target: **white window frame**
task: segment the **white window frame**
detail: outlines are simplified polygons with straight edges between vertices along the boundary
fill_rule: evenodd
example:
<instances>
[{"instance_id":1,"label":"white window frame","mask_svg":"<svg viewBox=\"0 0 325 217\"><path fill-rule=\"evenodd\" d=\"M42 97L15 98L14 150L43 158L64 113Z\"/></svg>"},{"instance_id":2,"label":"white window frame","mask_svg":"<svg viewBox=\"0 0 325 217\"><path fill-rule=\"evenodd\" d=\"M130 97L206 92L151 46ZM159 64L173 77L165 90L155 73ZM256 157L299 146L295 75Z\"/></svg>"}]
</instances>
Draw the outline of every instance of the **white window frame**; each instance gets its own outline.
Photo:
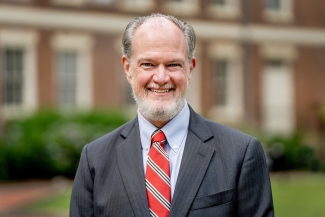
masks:
<instances>
[{"instance_id":1,"label":"white window frame","mask_svg":"<svg viewBox=\"0 0 325 217\"><path fill-rule=\"evenodd\" d=\"M225 0L225 4L223 5L214 4L208 1L208 3L206 9L209 15L209 16L217 18L234 19L235 19L241 16L241 12L240 7L241 1L239 0Z\"/></svg>"},{"instance_id":2,"label":"white window frame","mask_svg":"<svg viewBox=\"0 0 325 217\"><path fill-rule=\"evenodd\" d=\"M294 45L286 44L269 43L261 46L260 52L265 61L265 63L261 78L261 100L261 112L262 128L265 132L273 134L282 134L286 135L292 133L295 129L295 123L294 88L294 72L292 64L298 57L298 53ZM276 67L269 64L268 63L275 60L283 63ZM282 100L283 104L278 104ZM267 80L269 79L274 79L271 81ZM282 97L286 97L285 99L281 99ZM279 90L282 93L278 93Z\"/></svg>"},{"instance_id":3,"label":"white window frame","mask_svg":"<svg viewBox=\"0 0 325 217\"><path fill-rule=\"evenodd\" d=\"M184 0L177 2L179 1L166 0L163 6L163 10L167 13L171 14L187 16L192 16L200 11L199 1L197 0Z\"/></svg>"},{"instance_id":4,"label":"white window frame","mask_svg":"<svg viewBox=\"0 0 325 217\"><path fill-rule=\"evenodd\" d=\"M38 107L38 97L37 68L37 54L38 32L31 30L7 29L2 29L0 32L0 42L1 50L4 48L16 48L24 50L23 59L23 81L22 100L21 104L3 105L1 102L1 112L4 118L13 118L20 117L31 112L35 111Z\"/></svg>"},{"instance_id":5,"label":"white window frame","mask_svg":"<svg viewBox=\"0 0 325 217\"><path fill-rule=\"evenodd\" d=\"M92 108L93 104L93 90L92 67L92 57L93 39L90 35L86 34L70 33L56 33L52 39L52 46L54 50L54 55L62 51L71 51L77 53L77 68L76 95L76 108L81 109L88 109ZM54 68L54 81L58 82L58 69ZM57 88L54 93L57 94ZM58 84L54 85L58 87Z\"/></svg>"},{"instance_id":6,"label":"white window frame","mask_svg":"<svg viewBox=\"0 0 325 217\"><path fill-rule=\"evenodd\" d=\"M263 14L266 20L272 22L289 23L293 21L294 19L293 9L293 5L294 1L292 0L280 0L280 7L278 10L270 9L272 8L267 8L266 3L267 0L264 0L264 14Z\"/></svg>"},{"instance_id":7,"label":"white window frame","mask_svg":"<svg viewBox=\"0 0 325 217\"><path fill-rule=\"evenodd\" d=\"M230 42L218 42L210 45L208 49L208 53L210 58L214 61L225 60L228 62L227 80L227 84L228 90L227 89L228 97L224 105L215 104L209 112L210 116L220 122L230 124L239 124L243 119L244 110L243 99L243 77L242 56L242 52L240 47L238 44ZM217 73L214 70L213 73Z\"/></svg>"}]
</instances>

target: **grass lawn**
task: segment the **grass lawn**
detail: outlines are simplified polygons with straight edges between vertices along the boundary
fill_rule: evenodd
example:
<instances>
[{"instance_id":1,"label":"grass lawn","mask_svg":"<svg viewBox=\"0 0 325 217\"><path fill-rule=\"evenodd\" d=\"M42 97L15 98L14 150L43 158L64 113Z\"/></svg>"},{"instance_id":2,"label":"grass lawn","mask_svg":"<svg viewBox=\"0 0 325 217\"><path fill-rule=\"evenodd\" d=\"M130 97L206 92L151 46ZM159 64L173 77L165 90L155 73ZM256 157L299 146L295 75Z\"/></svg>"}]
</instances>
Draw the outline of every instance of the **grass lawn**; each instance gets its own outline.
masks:
<instances>
[{"instance_id":1,"label":"grass lawn","mask_svg":"<svg viewBox=\"0 0 325 217\"><path fill-rule=\"evenodd\" d=\"M325 174L315 173L298 173L279 173L271 174L271 179L275 212L275 217L325 217Z\"/></svg>"},{"instance_id":2,"label":"grass lawn","mask_svg":"<svg viewBox=\"0 0 325 217\"><path fill-rule=\"evenodd\" d=\"M325 173L289 172L291 173L271 173L271 179L275 211L275 217L325 217ZM57 214L63 216L68 216L69 210L69 204L71 192L71 188L68 188L67 190L32 204L22 209L28 213L47 214Z\"/></svg>"},{"instance_id":3,"label":"grass lawn","mask_svg":"<svg viewBox=\"0 0 325 217\"><path fill-rule=\"evenodd\" d=\"M65 217L69 217L69 211L70 199L72 187L70 186L63 191L59 192L54 195L50 196L38 201L32 203L28 205L21 208L20 213L34 214L41 215L47 215L47 214Z\"/></svg>"}]
</instances>

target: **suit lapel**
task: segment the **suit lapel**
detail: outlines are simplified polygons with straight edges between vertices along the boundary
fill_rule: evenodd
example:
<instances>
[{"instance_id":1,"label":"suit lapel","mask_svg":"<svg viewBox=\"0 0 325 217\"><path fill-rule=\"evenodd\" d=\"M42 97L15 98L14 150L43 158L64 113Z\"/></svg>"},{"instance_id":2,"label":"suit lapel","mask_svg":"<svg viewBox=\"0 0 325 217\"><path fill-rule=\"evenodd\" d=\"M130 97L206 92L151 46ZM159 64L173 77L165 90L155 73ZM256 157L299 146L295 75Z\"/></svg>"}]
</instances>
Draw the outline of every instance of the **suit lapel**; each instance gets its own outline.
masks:
<instances>
[{"instance_id":1,"label":"suit lapel","mask_svg":"<svg viewBox=\"0 0 325 217\"><path fill-rule=\"evenodd\" d=\"M209 128L206 125L203 119L198 115L190 108L191 113L189 129L186 142L181 164L173 199L170 213L169 217L177 217L186 216L193 201L199 188L208 167L211 159L214 153L214 149L206 144L204 143L213 137L213 135Z\"/></svg>"},{"instance_id":2,"label":"suit lapel","mask_svg":"<svg viewBox=\"0 0 325 217\"><path fill-rule=\"evenodd\" d=\"M132 207L135 215L140 217L149 216L149 211L147 199L146 194L145 179L144 175L141 145L138 122L137 124L137 118L133 122L134 124L124 130L120 135L126 139L117 147L117 154L118 164L121 176Z\"/></svg>"}]
</instances>

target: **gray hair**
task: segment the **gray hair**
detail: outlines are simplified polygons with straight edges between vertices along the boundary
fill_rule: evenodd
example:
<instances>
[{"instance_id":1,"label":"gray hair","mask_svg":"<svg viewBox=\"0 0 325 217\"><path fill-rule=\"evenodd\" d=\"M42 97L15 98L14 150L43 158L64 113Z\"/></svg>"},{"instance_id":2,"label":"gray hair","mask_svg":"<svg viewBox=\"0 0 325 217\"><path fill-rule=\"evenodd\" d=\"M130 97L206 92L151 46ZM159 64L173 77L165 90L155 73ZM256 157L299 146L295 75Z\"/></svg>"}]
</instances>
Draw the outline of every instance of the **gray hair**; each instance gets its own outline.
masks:
<instances>
[{"instance_id":1,"label":"gray hair","mask_svg":"<svg viewBox=\"0 0 325 217\"><path fill-rule=\"evenodd\" d=\"M196 36L193 27L185 22L174 17L175 16L161 14L157 13L150 14L152 15L138 17L131 21L127 26L124 33L122 40L122 52L124 56L125 54L127 58L130 59L132 55L132 41L134 34L138 27L140 27L143 23L152 18L165 18L171 21L179 27L182 31L185 37L186 42L187 46L188 61L192 61L191 60L194 55L194 51L196 42Z\"/></svg>"}]
</instances>

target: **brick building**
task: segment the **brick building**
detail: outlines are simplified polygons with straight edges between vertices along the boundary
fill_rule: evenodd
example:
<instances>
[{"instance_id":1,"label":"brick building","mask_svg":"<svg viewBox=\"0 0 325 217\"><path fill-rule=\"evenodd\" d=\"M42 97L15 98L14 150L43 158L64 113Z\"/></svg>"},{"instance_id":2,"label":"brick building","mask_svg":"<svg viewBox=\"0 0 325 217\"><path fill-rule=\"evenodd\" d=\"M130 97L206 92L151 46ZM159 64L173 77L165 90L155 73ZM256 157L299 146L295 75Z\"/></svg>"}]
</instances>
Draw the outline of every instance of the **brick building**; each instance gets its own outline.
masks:
<instances>
[{"instance_id":1,"label":"brick building","mask_svg":"<svg viewBox=\"0 0 325 217\"><path fill-rule=\"evenodd\" d=\"M135 108L120 61L120 40L127 23L136 16L157 12L172 14L190 23L196 31L197 37L196 55L198 63L187 98L189 103L200 113L220 122L232 125L250 124L272 133L290 133L297 129L313 132L319 130L320 121L319 114L320 107L325 104L325 0L252 0L248 1L234 0L0 0L0 97L1 119L6 119L42 108L55 107L62 109L77 108L81 109L114 107Z\"/></svg>"}]
</instances>

